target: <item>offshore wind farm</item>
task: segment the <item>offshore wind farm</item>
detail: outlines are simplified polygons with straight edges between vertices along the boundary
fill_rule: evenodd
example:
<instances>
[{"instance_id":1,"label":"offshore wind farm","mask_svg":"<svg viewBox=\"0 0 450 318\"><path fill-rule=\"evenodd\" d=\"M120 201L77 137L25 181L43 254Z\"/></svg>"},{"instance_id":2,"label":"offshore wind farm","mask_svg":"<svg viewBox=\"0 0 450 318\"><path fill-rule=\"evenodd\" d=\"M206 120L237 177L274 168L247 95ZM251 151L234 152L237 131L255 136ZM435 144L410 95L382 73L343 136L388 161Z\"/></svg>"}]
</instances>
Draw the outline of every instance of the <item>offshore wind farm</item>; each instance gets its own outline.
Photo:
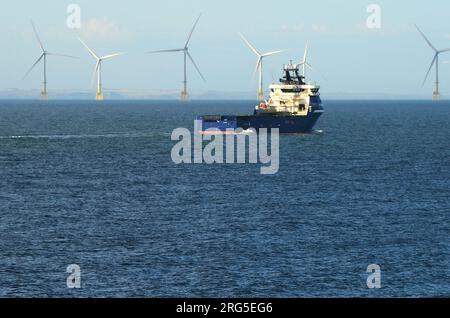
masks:
<instances>
[{"instance_id":1,"label":"offshore wind farm","mask_svg":"<svg viewBox=\"0 0 450 318\"><path fill-rule=\"evenodd\" d=\"M201 13L195 21L187 36L186 40L183 47L179 48L149 51L145 54L166 53L183 53L182 88L180 95L180 100L185 102L189 100L188 85L188 67L189 63L193 66L201 79L207 84L206 80L198 65L189 51L189 45L202 15ZM257 87L257 100L261 101L264 100L264 74L263 61L267 57L287 52L287 49L271 51L262 54L240 31L238 34L249 49L256 55L257 59L254 75L258 74ZM40 97L44 100L48 99L47 84L47 57L52 56L79 59L79 57L70 55L50 52L45 49L34 24L31 23L33 32L42 52L40 56L26 73L23 79L25 79L41 61L43 65L43 79L41 87ZM437 49L435 46L417 25L413 25L428 45L434 52L433 58L422 85L424 87L431 72L434 65L435 69L435 76L434 89L432 95L432 101L439 101L441 98L439 74L439 58L441 54L447 53L450 49ZM83 40L79 38L81 43L94 58L96 62L94 70L93 77L97 76L97 81L95 99L99 101L104 100L104 95L102 91L102 71L103 61L122 55L124 53L117 53L106 55L101 57L92 51ZM308 43L306 43L303 59L299 65L301 67L303 77L305 77L307 68L315 70L307 60L308 48ZM148 89L153 90L156 88L154 83L149 82ZM157 42L152 44L157 47ZM218 89L214 85L213 90ZM297 60L295 55L293 59ZM176 88L173 85L171 89ZM139 95L146 95L141 93Z\"/></svg>"},{"instance_id":2,"label":"offshore wind farm","mask_svg":"<svg viewBox=\"0 0 450 318\"><path fill-rule=\"evenodd\" d=\"M273 301L273 313L280 313L283 305L275 303L282 298L412 298L449 297L450 98L450 20L450 2L442 0L421 4L404 0L380 0L370 6L358 0L283 1L282 5L266 0L119 1L79 0L72 4L51 0L15 0L2 3L0 70L0 298L134 298L165 299L175 297L178 303L208 303L212 298L239 307L236 303Z\"/></svg>"},{"instance_id":3,"label":"offshore wind farm","mask_svg":"<svg viewBox=\"0 0 450 318\"><path fill-rule=\"evenodd\" d=\"M187 85L187 62L190 61L203 81L207 81L206 80L189 51L189 45L193 34L202 15L201 13L194 23L187 37L187 40L182 48L159 50L146 52L147 54L162 53L172 53L183 52L183 87L180 96L181 101L186 102L189 95ZM102 92L102 63L106 60L119 56L124 55L124 53L115 53L102 56L97 55L81 38L78 38L79 41L96 61L92 77L91 86L93 85L94 77L97 76L97 83L95 99L98 101L104 100L104 96ZM238 33L244 42L257 57L257 62L254 74L258 73L258 101L264 101L263 76L263 58L288 51L286 49L261 53L246 39L242 33ZM47 55L51 55L75 58L71 56L47 52L43 47L34 25L33 23L32 26L43 53L27 73L26 76L43 58L44 62L44 77L43 86L41 94L41 99L48 99L46 74L46 59ZM305 68L308 67L312 68L310 64L306 62L307 47L306 47L303 59L300 65L303 67L303 76L305 76Z\"/></svg>"}]
</instances>

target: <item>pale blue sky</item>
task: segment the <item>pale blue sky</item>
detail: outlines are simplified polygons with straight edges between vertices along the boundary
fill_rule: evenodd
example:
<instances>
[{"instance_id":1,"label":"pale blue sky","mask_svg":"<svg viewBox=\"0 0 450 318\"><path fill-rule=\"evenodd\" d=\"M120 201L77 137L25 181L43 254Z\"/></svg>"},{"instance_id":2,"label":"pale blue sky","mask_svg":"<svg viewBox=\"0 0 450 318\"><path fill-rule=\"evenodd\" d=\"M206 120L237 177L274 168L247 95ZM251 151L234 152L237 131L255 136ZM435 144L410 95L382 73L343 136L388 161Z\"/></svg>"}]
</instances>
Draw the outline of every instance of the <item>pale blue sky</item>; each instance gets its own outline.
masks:
<instances>
[{"instance_id":1,"label":"pale blue sky","mask_svg":"<svg viewBox=\"0 0 450 318\"><path fill-rule=\"evenodd\" d=\"M33 19L47 50L80 56L81 60L68 60L50 56L48 64L49 89L86 89L90 87L90 79L95 62L76 39L80 34L92 48L101 55L125 50L128 55L105 62L103 70L105 88L142 89L180 89L182 78L182 54L144 55L144 51L182 47L196 17L202 12L203 16L192 39L190 47L191 53L207 79L205 84L189 65L189 84L192 91L256 91L256 81L251 80L256 58L244 45L236 33L241 30L260 51L289 48L288 52L265 60L265 84L279 77L282 64L292 59L299 60L303 53L305 41L309 40L311 47L310 63L325 75L326 80L311 72L311 76L322 85L322 92L339 92L431 95L433 78L429 78L423 89L421 84L434 54L413 27L416 22L438 48L450 48L450 2L446 0L420 1L393 0L375 1L349 0L345 1L329 0L306 1L292 0L279 1L253 0L240 1L184 0L161 1L147 0L111 1L101 0L91 1L83 0L61 1L50 0L30 1L16 0L1 3L0 24L2 44L0 55L0 88L39 88L42 75L41 68L36 69L25 81L20 79L40 53L29 22ZM379 31L366 29L367 6L372 3L378 3L382 9L382 27ZM66 8L72 2L81 6L82 29L77 32L66 27ZM450 64L441 64L442 92L450 96ZM447 57L443 55L441 61L450 60L450 52Z\"/></svg>"}]
</instances>

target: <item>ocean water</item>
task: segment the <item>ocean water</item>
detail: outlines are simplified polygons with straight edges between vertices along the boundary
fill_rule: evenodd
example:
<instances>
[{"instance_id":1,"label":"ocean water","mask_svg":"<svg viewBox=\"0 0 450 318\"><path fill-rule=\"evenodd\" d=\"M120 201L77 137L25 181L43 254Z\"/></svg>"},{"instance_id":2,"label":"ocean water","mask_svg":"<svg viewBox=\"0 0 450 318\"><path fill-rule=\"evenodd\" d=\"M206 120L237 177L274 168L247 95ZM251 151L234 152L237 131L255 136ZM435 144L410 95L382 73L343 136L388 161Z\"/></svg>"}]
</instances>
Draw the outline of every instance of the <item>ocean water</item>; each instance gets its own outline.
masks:
<instances>
[{"instance_id":1,"label":"ocean water","mask_svg":"<svg viewBox=\"0 0 450 318\"><path fill-rule=\"evenodd\" d=\"M242 101L193 101L187 104L167 101L108 101L101 103L82 101L0 101L0 297L415 297L450 296L450 102L433 103L426 101L325 101L326 111L313 134L280 136L280 171L274 175L260 175L260 165L175 165L171 160L171 131L178 127L192 128L195 115L204 114L251 112L254 103ZM81 269L81 289L67 289L66 266L77 263ZM381 268L381 289L369 289L366 284L368 264L378 264Z\"/></svg>"}]
</instances>

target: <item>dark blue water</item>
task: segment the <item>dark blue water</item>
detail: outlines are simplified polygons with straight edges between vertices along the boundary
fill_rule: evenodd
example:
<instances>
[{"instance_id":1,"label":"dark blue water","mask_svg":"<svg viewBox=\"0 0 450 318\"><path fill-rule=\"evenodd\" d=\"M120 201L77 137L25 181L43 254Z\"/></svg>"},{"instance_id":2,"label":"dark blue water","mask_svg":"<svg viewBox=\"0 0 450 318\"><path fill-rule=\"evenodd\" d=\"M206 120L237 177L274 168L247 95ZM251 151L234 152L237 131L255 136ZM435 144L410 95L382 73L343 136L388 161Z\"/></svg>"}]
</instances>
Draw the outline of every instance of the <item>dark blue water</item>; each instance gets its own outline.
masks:
<instances>
[{"instance_id":1,"label":"dark blue water","mask_svg":"<svg viewBox=\"0 0 450 318\"><path fill-rule=\"evenodd\" d=\"M285 135L280 140L280 172L271 176L260 175L260 165L176 165L172 163L170 134L175 127L192 127L195 115L210 113L248 113L254 107L252 102L194 102L184 105L174 102L60 102L0 101L0 297L29 296L99 297L114 296L249 297L352 296L375 297L398 296L450 296L450 102L325 102L326 112L315 128L321 131L308 135ZM74 291L66 287L66 266L77 263L81 267L82 288ZM382 289L370 290L366 287L367 266L374 263L382 267Z\"/></svg>"}]
</instances>

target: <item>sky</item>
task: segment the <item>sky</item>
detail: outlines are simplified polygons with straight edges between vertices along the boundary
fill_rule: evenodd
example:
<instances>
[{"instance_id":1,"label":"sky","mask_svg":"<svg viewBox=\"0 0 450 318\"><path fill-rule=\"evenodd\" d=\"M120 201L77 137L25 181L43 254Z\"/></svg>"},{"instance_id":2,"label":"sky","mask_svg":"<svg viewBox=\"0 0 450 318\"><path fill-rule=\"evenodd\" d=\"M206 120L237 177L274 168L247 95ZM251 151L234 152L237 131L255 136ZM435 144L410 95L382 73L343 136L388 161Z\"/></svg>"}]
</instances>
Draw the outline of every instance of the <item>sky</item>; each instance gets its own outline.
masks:
<instances>
[{"instance_id":1,"label":"sky","mask_svg":"<svg viewBox=\"0 0 450 318\"><path fill-rule=\"evenodd\" d=\"M286 53L267 58L264 63L265 86L280 77L282 65L292 60L299 63L307 40L310 46L309 62L317 70L308 72L308 78L322 85L322 93L409 95L431 96L434 79L433 72L423 88L422 84L434 53L414 28L414 24L418 25L438 49L450 48L450 2L446 0L421 1L417 0L340 0L318 0L314 1L286 0L279 2L264 0L230 0L226 1L206 0L130 0L126 1L48 0L32 1L17 0L1 2L0 35L2 46L0 53L0 88L39 89L42 78L42 66L37 67L24 81L23 76L41 53L29 20L34 21L42 41L48 51L79 56L79 61L56 57L48 57L48 90L89 89L95 61L76 38L81 37L99 56L122 51L128 54L106 61L103 66L103 84L106 89L149 90L179 90L182 85L183 53L145 54L146 51L183 47L189 32L198 14L202 15L190 44L190 52L206 78L205 83L192 66L188 64L188 80L190 91L257 92L257 78L252 78L257 58L239 38L238 32L242 32L257 49L263 52L288 48ZM450 96L450 62L450 53L442 55L440 65L442 93ZM77 4L81 11L81 29L69 28L67 8L71 4ZM367 20L372 13L366 11L371 3L380 7L381 28L367 28Z\"/></svg>"}]
</instances>

